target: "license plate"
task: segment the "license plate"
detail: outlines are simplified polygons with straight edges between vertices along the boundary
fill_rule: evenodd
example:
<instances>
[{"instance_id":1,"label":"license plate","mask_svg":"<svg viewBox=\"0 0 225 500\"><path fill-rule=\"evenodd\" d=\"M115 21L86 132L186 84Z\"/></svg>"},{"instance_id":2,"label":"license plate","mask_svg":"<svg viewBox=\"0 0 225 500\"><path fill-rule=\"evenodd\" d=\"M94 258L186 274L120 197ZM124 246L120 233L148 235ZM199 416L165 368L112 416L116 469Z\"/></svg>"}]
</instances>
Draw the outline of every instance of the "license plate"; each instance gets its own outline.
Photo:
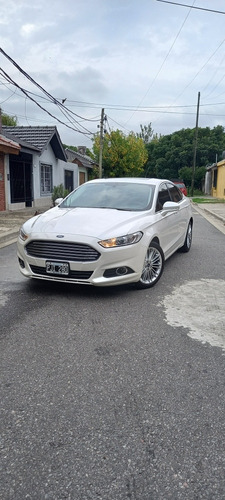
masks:
<instances>
[{"instance_id":1,"label":"license plate","mask_svg":"<svg viewBox=\"0 0 225 500\"><path fill-rule=\"evenodd\" d=\"M46 261L46 273L50 274L65 275L69 275L69 265L68 263L60 262L56 262Z\"/></svg>"}]
</instances>

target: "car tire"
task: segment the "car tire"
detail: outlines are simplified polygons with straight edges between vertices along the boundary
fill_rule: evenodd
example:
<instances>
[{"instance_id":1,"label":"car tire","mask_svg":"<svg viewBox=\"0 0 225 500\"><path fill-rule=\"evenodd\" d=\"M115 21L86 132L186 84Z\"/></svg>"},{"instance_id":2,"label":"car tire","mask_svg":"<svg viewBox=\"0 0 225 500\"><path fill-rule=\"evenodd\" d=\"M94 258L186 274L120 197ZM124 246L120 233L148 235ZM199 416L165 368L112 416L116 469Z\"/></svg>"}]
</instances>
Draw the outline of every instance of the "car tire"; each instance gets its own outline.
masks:
<instances>
[{"instance_id":1,"label":"car tire","mask_svg":"<svg viewBox=\"0 0 225 500\"><path fill-rule=\"evenodd\" d=\"M142 289L153 287L157 283L161 276L163 272L164 266L164 256L163 252L161 248L157 243L153 241L150 244L147 250L144 261L143 266L142 274L140 279L136 285L137 288Z\"/></svg>"},{"instance_id":2,"label":"car tire","mask_svg":"<svg viewBox=\"0 0 225 500\"><path fill-rule=\"evenodd\" d=\"M190 220L188 226L187 230L184 244L180 249L181 252L185 253L189 252L190 248L191 248L192 240L192 223Z\"/></svg>"}]
</instances>

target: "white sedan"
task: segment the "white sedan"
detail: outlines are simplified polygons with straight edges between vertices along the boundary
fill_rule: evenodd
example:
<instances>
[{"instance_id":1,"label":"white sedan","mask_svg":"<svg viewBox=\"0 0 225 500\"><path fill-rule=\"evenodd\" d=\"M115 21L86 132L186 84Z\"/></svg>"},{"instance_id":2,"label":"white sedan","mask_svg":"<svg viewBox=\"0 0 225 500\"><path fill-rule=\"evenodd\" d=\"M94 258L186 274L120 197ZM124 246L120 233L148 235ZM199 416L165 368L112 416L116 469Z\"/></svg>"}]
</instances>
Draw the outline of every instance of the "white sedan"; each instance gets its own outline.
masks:
<instances>
[{"instance_id":1,"label":"white sedan","mask_svg":"<svg viewBox=\"0 0 225 500\"><path fill-rule=\"evenodd\" d=\"M138 178L112 178L89 181L77 188L64 199L58 200L58 205L44 213L28 220L21 228L17 242L19 266L22 274L27 277L36 279L79 284L89 284L99 286L109 286L130 283L136 283L137 288L148 288L156 284L162 274L165 260L179 249L187 253L191 248L193 219L190 202L172 182L166 180Z\"/></svg>"}]
</instances>

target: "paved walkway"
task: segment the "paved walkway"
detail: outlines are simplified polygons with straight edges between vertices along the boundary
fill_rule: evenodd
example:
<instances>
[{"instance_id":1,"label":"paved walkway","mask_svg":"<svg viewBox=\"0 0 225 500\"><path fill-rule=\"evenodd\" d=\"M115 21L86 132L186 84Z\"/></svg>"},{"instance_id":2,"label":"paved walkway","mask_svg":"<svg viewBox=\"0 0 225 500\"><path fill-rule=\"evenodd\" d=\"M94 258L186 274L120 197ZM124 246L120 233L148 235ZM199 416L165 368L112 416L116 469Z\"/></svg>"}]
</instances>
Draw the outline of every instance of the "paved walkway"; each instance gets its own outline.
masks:
<instances>
[{"instance_id":1,"label":"paved walkway","mask_svg":"<svg viewBox=\"0 0 225 500\"><path fill-rule=\"evenodd\" d=\"M28 208L20 210L14 211L8 211L0 212L0 247L6 246L16 241L20 228L24 222L38 213L42 213L49 209L50 206L40 209L32 208Z\"/></svg>"},{"instance_id":2,"label":"paved walkway","mask_svg":"<svg viewBox=\"0 0 225 500\"><path fill-rule=\"evenodd\" d=\"M21 210L0 212L0 247L6 246L15 242L17 238L19 230L22 224L37 213L41 213L45 211L50 208L49 206L38 210L34 208L29 208ZM225 203L216 203L194 204L193 202L193 209L200 213L220 230L225 233Z\"/></svg>"},{"instance_id":3,"label":"paved walkway","mask_svg":"<svg viewBox=\"0 0 225 500\"><path fill-rule=\"evenodd\" d=\"M225 203L212 203L208 202L210 203L201 203L199 204L193 203L193 210L195 210L199 213L222 232L225 234Z\"/></svg>"}]
</instances>

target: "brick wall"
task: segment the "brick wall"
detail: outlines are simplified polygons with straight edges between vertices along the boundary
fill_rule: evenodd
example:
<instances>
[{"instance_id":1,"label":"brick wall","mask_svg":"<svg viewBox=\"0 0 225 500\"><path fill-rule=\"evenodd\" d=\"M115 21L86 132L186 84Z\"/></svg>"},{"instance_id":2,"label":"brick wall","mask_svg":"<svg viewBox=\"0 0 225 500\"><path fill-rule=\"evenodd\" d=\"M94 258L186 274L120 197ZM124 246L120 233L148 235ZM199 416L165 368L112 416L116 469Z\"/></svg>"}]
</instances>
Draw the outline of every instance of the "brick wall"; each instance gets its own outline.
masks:
<instances>
[{"instance_id":1,"label":"brick wall","mask_svg":"<svg viewBox=\"0 0 225 500\"><path fill-rule=\"evenodd\" d=\"M0 153L0 211L2 211L6 210L5 199L5 186L4 167L4 154L2 153Z\"/></svg>"}]
</instances>

